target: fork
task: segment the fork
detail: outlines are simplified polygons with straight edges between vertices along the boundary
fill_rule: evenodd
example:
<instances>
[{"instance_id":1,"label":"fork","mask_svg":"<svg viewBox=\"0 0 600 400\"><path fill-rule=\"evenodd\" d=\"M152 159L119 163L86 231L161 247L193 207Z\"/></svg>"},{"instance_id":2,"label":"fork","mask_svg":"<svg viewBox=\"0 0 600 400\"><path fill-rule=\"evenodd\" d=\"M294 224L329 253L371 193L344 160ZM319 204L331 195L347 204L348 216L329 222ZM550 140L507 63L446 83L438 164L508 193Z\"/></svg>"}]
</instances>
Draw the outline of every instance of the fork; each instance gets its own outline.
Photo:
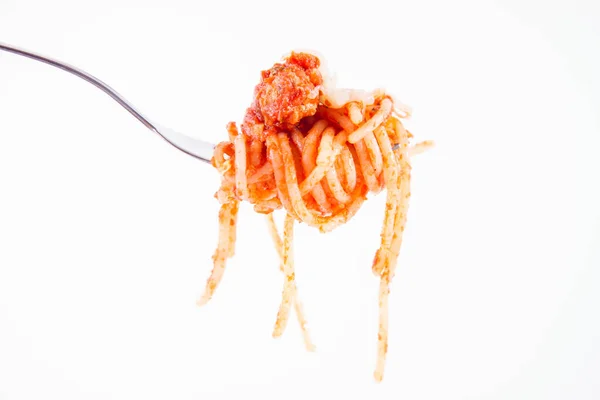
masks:
<instances>
[{"instance_id":1,"label":"fork","mask_svg":"<svg viewBox=\"0 0 600 400\"><path fill-rule=\"evenodd\" d=\"M187 136L155 122L151 120L143 114L127 100L115 90L108 85L92 75L78 68L58 60L38 54L34 52L0 42L0 50L32 59L52 66L61 69L78 77L93 85L104 92L117 102L151 131L157 134L174 147L186 154L209 164L214 150L215 145L205 141Z\"/></svg>"}]
</instances>

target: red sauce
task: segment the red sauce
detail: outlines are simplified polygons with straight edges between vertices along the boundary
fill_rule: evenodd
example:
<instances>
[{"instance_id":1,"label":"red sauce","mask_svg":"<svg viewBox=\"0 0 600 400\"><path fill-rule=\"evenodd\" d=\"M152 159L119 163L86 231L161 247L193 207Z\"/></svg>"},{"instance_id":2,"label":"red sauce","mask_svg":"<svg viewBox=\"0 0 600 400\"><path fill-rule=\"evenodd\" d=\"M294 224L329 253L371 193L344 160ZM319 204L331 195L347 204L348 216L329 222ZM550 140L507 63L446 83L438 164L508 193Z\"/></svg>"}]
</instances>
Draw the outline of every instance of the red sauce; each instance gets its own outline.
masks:
<instances>
[{"instance_id":1,"label":"red sauce","mask_svg":"<svg viewBox=\"0 0 600 400\"><path fill-rule=\"evenodd\" d=\"M293 53L282 63L277 63L270 70L262 71L260 83L255 87L254 100L251 106L247 111L241 128L243 134L253 139L263 141L268 133L288 130L297 125L303 117L315 115L319 101L319 93L323 80L318 69L321 61L315 56L305 53Z\"/></svg>"}]
</instances>

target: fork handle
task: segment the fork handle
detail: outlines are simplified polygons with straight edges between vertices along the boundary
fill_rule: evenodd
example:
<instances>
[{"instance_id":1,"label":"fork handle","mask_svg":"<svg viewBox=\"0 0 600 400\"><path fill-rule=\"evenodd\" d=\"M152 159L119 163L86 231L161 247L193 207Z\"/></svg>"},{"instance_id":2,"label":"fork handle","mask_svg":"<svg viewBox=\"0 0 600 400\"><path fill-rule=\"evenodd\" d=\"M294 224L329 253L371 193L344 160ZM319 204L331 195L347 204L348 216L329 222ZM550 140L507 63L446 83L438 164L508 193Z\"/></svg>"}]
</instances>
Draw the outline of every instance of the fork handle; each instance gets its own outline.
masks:
<instances>
[{"instance_id":1,"label":"fork handle","mask_svg":"<svg viewBox=\"0 0 600 400\"><path fill-rule=\"evenodd\" d=\"M121 95L107 84L90 74L80 69L61 61L21 48L0 42L0 49L15 54L29 58L52 66L61 69L82 79L93 85L107 94L149 129L160 136L169 143L181 151L202 161L210 163L214 146L207 142L189 137L155 123L145 116Z\"/></svg>"}]
</instances>

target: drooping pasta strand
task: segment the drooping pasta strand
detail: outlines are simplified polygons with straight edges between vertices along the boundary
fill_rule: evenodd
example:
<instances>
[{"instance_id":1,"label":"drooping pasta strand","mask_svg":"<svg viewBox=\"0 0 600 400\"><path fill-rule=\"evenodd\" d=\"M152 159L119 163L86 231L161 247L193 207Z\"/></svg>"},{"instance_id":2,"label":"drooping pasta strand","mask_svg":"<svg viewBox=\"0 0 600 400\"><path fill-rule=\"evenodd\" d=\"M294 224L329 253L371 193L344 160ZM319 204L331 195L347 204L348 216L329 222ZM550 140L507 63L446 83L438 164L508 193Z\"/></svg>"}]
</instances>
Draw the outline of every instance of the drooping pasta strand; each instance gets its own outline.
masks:
<instances>
[{"instance_id":1,"label":"drooping pasta strand","mask_svg":"<svg viewBox=\"0 0 600 400\"><path fill-rule=\"evenodd\" d=\"M202 297L198 300L198 305L204 305L210 300L223 276L225 269L226 260L234 255L237 221L237 216L239 208L239 204L236 200L232 202L223 204L219 212L219 235L217 248L213 256L213 269L207 282L205 292Z\"/></svg>"},{"instance_id":2,"label":"drooping pasta strand","mask_svg":"<svg viewBox=\"0 0 600 400\"><path fill-rule=\"evenodd\" d=\"M296 289L293 254L293 232L294 218L290 214L286 214L284 222L284 227L282 251L282 256L284 279L282 298L273 332L273 337L277 337L281 336L286 327L289 315L291 305L295 297Z\"/></svg>"},{"instance_id":3,"label":"drooping pasta strand","mask_svg":"<svg viewBox=\"0 0 600 400\"><path fill-rule=\"evenodd\" d=\"M304 313L302 304L299 298L297 288L294 299L294 307L301 330L306 349L309 351L315 351L315 346L310 337L307 327L307 321ZM269 230L274 246L276 249L281 262L280 269L284 273L283 254L283 242L280 237L273 217L273 213L269 213L266 217Z\"/></svg>"}]
</instances>

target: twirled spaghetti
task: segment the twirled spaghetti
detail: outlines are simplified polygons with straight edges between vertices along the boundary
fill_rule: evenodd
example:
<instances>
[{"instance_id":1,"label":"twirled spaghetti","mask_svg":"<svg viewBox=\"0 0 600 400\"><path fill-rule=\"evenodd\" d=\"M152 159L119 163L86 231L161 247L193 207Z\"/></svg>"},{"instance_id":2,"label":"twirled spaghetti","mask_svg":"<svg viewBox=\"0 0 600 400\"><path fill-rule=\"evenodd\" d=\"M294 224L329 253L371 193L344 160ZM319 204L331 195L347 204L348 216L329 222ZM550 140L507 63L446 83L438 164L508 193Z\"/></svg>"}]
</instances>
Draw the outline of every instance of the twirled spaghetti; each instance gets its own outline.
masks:
<instances>
[{"instance_id":1,"label":"twirled spaghetti","mask_svg":"<svg viewBox=\"0 0 600 400\"><path fill-rule=\"evenodd\" d=\"M229 140L217 144L212 162L223 178L216 197L221 204L219 216L220 225L218 245L213 257L214 267L199 305L205 304L212 296L224 273L226 260L234 255L237 217L240 202L245 201L253 205L256 212L266 214L272 238L281 260L281 269L285 276L281 301L272 336L279 337L284 331L293 304L302 329L306 346L310 350L314 348L305 326L305 320L296 288L292 246L294 221L303 222L326 233L353 218L369 194L387 189L387 198L379 248L376 252L372 267L374 273L380 277L378 351L375 373L376 381L382 380L388 341L388 304L389 286L395 272L407 216L411 173L410 156L425 150L431 143L425 142L409 147L411 136L400 120L409 116L408 108L395 104L392 97L383 92L336 92L324 83L318 57L305 53L292 53L283 62L262 73L261 82L256 86L254 103L247 111L240 132L234 123L227 124ZM282 240L276 228L272 212L283 208L286 212Z\"/></svg>"}]
</instances>

